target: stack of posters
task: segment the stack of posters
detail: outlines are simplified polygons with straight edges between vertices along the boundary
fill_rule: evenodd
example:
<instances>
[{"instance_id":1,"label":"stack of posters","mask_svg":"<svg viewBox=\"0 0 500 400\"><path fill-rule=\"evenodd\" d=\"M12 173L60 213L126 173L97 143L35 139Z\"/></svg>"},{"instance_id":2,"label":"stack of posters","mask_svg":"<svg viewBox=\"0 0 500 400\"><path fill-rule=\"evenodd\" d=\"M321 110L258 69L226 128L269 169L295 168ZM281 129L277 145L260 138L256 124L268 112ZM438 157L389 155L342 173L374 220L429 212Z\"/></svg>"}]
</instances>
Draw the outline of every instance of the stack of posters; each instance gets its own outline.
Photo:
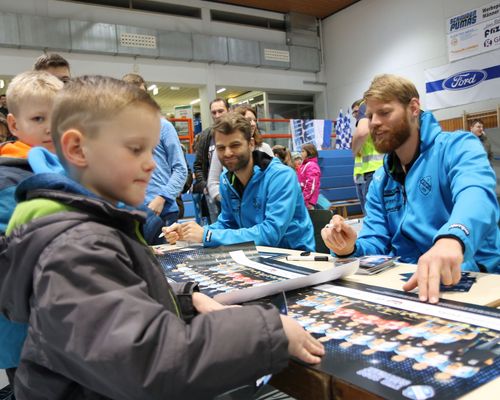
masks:
<instances>
[{"instance_id":1,"label":"stack of posters","mask_svg":"<svg viewBox=\"0 0 500 400\"><path fill-rule=\"evenodd\" d=\"M419 302L414 295L372 286L337 280L334 285L323 285L313 288L287 293L288 314L294 318L308 331L325 344L326 353L318 369L388 399L455 399L480 386L500 376L500 310L442 300L438 306Z\"/></svg>"},{"instance_id":2,"label":"stack of posters","mask_svg":"<svg viewBox=\"0 0 500 400\"><path fill-rule=\"evenodd\" d=\"M222 246L215 248L189 247L156 255L170 281L177 282L194 281L198 283L202 292L212 297L223 304L236 304L261 298L282 292L328 282L355 273L359 264L358 260L339 266L333 266L325 271L320 271L284 263L268 257L260 257L254 243L228 246Z\"/></svg>"}]
</instances>

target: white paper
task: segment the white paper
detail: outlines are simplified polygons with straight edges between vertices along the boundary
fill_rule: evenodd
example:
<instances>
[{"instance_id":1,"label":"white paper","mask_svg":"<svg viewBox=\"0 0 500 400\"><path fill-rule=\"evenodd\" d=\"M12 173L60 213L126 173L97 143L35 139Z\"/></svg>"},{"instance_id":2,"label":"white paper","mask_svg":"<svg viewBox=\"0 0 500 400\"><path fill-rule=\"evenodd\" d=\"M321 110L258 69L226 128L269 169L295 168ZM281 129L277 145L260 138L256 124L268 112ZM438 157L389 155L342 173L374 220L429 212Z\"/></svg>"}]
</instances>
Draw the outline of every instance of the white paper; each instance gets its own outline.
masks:
<instances>
[{"instance_id":1,"label":"white paper","mask_svg":"<svg viewBox=\"0 0 500 400\"><path fill-rule=\"evenodd\" d=\"M272 274L282 278L288 278L283 280L273 281L260 285L242 289L237 289L233 291L216 295L214 299L223 304L237 304L276 294L284 291L288 291L332 281L355 273L359 266L359 260L340 266L334 266L332 261L332 267L326 270L316 272L308 275L304 275L272 267L255 262L247 258L243 252L236 251L230 253L232 258L240 264Z\"/></svg>"}]
</instances>

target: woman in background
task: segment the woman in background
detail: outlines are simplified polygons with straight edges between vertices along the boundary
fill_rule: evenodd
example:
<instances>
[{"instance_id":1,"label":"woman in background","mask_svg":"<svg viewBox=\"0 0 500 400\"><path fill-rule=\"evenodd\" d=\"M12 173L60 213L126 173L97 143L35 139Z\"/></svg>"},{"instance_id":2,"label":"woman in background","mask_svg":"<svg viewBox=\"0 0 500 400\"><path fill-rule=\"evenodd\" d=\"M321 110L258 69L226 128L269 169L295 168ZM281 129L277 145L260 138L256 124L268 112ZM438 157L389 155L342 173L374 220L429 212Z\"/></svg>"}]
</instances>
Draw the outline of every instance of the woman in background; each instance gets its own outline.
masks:
<instances>
[{"instance_id":1,"label":"woman in background","mask_svg":"<svg viewBox=\"0 0 500 400\"><path fill-rule=\"evenodd\" d=\"M257 124L257 115L255 109L247 105L243 105L236 108L234 112L244 116L250 123L252 129L251 133L255 144L255 150L257 150L265 153L271 157L273 157L273 152L270 146L265 141L264 143ZM212 156L207 183L207 188L210 196L215 202L220 202L220 192L219 188L220 182L220 178L223 168L215 150L212 155Z\"/></svg>"},{"instance_id":2,"label":"woman in background","mask_svg":"<svg viewBox=\"0 0 500 400\"><path fill-rule=\"evenodd\" d=\"M318 162L318 153L316 147L312 144L303 144L301 153L303 161L297 173L299 182L301 187L306 207L309 209L314 209L318 199L320 186L321 171Z\"/></svg>"},{"instance_id":3,"label":"woman in background","mask_svg":"<svg viewBox=\"0 0 500 400\"><path fill-rule=\"evenodd\" d=\"M274 145L272 149L274 156L279 158L283 164L295 169L293 162L292 164L291 154L289 150L284 146L280 145Z\"/></svg>"}]
</instances>

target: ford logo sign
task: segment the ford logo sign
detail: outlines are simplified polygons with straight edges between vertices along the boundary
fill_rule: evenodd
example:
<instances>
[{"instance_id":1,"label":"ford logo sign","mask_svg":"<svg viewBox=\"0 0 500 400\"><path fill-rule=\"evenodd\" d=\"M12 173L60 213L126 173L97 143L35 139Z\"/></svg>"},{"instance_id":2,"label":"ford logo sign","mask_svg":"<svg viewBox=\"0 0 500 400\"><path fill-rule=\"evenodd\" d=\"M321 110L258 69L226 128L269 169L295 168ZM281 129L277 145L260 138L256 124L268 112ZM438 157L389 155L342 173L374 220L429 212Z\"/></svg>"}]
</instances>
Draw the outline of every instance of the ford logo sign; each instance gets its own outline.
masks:
<instances>
[{"instance_id":1,"label":"ford logo sign","mask_svg":"<svg viewBox=\"0 0 500 400\"><path fill-rule=\"evenodd\" d=\"M478 84L482 81L486 79L487 75L485 71L481 70L468 70L453 75L444 80L442 85L444 90L460 90L469 88L474 86Z\"/></svg>"}]
</instances>

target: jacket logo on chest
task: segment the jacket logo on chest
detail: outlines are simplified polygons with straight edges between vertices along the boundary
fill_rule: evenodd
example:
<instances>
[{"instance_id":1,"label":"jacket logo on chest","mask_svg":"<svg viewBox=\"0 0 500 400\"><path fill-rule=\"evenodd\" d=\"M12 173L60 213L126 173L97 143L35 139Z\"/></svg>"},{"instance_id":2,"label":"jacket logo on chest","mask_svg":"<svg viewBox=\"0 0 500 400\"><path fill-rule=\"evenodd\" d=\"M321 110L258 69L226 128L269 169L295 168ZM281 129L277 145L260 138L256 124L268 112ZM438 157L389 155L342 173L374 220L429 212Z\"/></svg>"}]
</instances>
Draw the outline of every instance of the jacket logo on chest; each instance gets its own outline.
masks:
<instances>
[{"instance_id":1,"label":"jacket logo on chest","mask_svg":"<svg viewBox=\"0 0 500 400\"><path fill-rule=\"evenodd\" d=\"M427 195L429 194L432 188L431 180L431 176L427 176L420 179L419 182L418 186L421 193L426 196Z\"/></svg>"}]
</instances>

